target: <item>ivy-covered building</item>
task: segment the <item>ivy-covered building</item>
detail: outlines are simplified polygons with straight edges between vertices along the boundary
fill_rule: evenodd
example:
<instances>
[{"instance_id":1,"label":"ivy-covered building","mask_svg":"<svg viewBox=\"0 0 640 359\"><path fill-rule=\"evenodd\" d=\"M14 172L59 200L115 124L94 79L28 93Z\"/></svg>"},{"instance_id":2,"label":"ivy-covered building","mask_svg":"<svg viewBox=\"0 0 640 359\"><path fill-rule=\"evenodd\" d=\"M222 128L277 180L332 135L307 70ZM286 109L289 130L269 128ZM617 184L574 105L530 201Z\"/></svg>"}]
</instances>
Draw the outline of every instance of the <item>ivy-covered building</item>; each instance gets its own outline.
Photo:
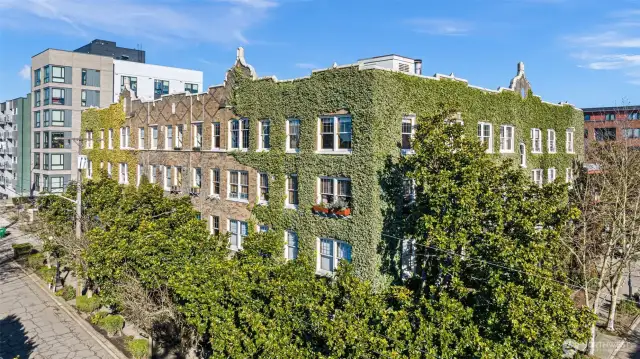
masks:
<instances>
[{"instance_id":1,"label":"ivy-covered building","mask_svg":"<svg viewBox=\"0 0 640 359\"><path fill-rule=\"evenodd\" d=\"M100 176L100 167L122 183L138 183L143 176L163 187L168 195L189 195L212 232L229 233L231 249L242 249L242 238L251 230L276 230L282 232L285 257L311 260L320 274L334 271L340 259L351 260L359 274L382 284L399 276L399 264L402 232L396 225L398 208L402 206L402 173L398 173L395 164L400 156L411 155L410 141L418 118L434 113L444 103L458 107L466 132L487 144L487 151L511 158L538 182L572 179L572 164L583 152L582 130L583 116L581 111L568 104L550 104L534 95L521 63L509 87L492 90L476 87L452 75L422 76L422 61L393 55L361 60L356 64L312 71L311 76L281 82L274 77L258 78L253 68L244 61L243 50L239 49L235 65L228 71L224 84L210 87L206 93L167 95L156 101L142 102L126 92L120 102L102 110L90 109L83 112L82 131L87 140L85 152L90 160L86 177Z\"/></svg>"}]
</instances>

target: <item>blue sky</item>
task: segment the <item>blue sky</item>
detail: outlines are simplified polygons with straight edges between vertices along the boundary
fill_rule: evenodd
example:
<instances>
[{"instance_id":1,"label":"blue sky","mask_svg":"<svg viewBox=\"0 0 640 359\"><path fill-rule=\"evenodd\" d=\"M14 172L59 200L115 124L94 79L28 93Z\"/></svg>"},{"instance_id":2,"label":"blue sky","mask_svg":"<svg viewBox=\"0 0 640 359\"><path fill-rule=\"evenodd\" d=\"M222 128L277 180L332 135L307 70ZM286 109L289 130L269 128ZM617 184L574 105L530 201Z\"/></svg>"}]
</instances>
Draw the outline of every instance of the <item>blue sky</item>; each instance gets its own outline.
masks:
<instances>
[{"instance_id":1,"label":"blue sky","mask_svg":"<svg viewBox=\"0 0 640 359\"><path fill-rule=\"evenodd\" d=\"M404 0L140 0L0 0L0 100L22 96L29 91L28 65L32 56L47 48L73 50L96 38L114 40L121 46L132 47L141 46L147 53L147 63L203 70L206 86L222 83L225 71L234 63L236 47L243 45L248 62L254 66L259 76L276 75L280 80L308 75L312 68L325 68L334 63L349 64L361 58L393 53L424 60L424 74L453 73L475 85L491 88L506 86L515 74L517 62L523 61L534 92L551 102L567 101L581 107L640 103L640 0Z\"/></svg>"}]
</instances>

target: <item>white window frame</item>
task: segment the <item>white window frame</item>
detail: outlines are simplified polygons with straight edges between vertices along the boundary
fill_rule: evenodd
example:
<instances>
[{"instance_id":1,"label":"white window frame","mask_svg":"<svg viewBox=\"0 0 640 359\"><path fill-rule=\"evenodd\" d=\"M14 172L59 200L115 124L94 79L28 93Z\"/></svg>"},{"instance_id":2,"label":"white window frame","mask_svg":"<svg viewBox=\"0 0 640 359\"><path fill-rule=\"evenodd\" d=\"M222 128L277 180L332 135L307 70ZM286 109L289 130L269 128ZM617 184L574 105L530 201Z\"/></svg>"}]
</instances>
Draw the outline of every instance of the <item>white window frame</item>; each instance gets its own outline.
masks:
<instances>
[{"instance_id":1,"label":"white window frame","mask_svg":"<svg viewBox=\"0 0 640 359\"><path fill-rule=\"evenodd\" d=\"M262 151L266 152L270 150L271 146L271 121L267 119L258 122L258 150L256 151ZM266 136L269 138L269 146L267 147L266 148L264 138ZM267 128L269 132L266 134L264 132L265 128Z\"/></svg>"},{"instance_id":2,"label":"white window frame","mask_svg":"<svg viewBox=\"0 0 640 359\"><path fill-rule=\"evenodd\" d=\"M173 136L174 138L173 127L172 125L165 125L164 128L164 138L165 150L170 150L172 151L174 149ZM171 136L169 136L170 131L171 132Z\"/></svg>"},{"instance_id":3,"label":"white window frame","mask_svg":"<svg viewBox=\"0 0 640 359\"><path fill-rule=\"evenodd\" d=\"M547 183L551 183L555 181L557 178L557 173L556 168L555 168L552 167L547 169Z\"/></svg>"},{"instance_id":4,"label":"white window frame","mask_svg":"<svg viewBox=\"0 0 640 359\"><path fill-rule=\"evenodd\" d=\"M547 132L547 145L548 153L556 153L557 151L557 146L556 133L554 129L548 129Z\"/></svg>"},{"instance_id":5,"label":"white window frame","mask_svg":"<svg viewBox=\"0 0 640 359\"><path fill-rule=\"evenodd\" d=\"M527 159L526 144L523 142L522 141L519 145L520 157L520 167L525 168L527 167Z\"/></svg>"},{"instance_id":6,"label":"white window frame","mask_svg":"<svg viewBox=\"0 0 640 359\"><path fill-rule=\"evenodd\" d=\"M177 148L181 150L185 149L184 146L184 127L182 124L178 124L175 126L174 133L175 138L174 141L174 148Z\"/></svg>"},{"instance_id":7,"label":"white window frame","mask_svg":"<svg viewBox=\"0 0 640 359\"><path fill-rule=\"evenodd\" d=\"M249 198L249 175L248 171L236 170L227 170L227 200L239 202L243 202L247 203ZM232 173L236 173L237 175L238 182L234 183L238 188L238 198L231 197ZM247 175L247 184L242 186L242 177L243 173ZM247 188L247 198L242 198L242 190L243 186Z\"/></svg>"},{"instance_id":8,"label":"white window frame","mask_svg":"<svg viewBox=\"0 0 640 359\"><path fill-rule=\"evenodd\" d=\"M335 272L338 267L340 260L345 257L339 257L339 245L344 244L349 246L349 253L347 261L352 263L353 257L353 247L350 243L332 238L324 237L318 237L316 240L316 273L323 275L331 275ZM322 268L322 257L327 255L322 255L322 244L323 240L330 242L331 248L331 266L332 266L331 270L327 270Z\"/></svg>"},{"instance_id":9,"label":"white window frame","mask_svg":"<svg viewBox=\"0 0 640 359\"><path fill-rule=\"evenodd\" d=\"M285 230L284 233L284 258L287 260L294 260L298 258L299 252L299 238L298 234L294 231L290 230ZM295 239L295 244L293 245L292 246L289 242L289 236L293 236ZM294 255L289 255L289 250L290 248L294 250Z\"/></svg>"},{"instance_id":10,"label":"white window frame","mask_svg":"<svg viewBox=\"0 0 640 359\"><path fill-rule=\"evenodd\" d=\"M317 142L316 153L325 153L344 154L348 154L352 153L353 147L353 119L351 115L337 115L335 116L323 116L318 118L317 123ZM351 145L350 148L346 149L339 148L340 130L340 119L348 119L351 123L351 133L350 141ZM323 149L322 146L323 123L323 119L332 119L333 147L332 149Z\"/></svg>"},{"instance_id":11,"label":"white window frame","mask_svg":"<svg viewBox=\"0 0 640 359\"><path fill-rule=\"evenodd\" d=\"M119 183L122 184L129 184L128 177L128 164L126 163L120 163L119 166Z\"/></svg>"},{"instance_id":12,"label":"white window frame","mask_svg":"<svg viewBox=\"0 0 640 359\"><path fill-rule=\"evenodd\" d=\"M100 132L100 148L103 149L105 148L105 140L104 142L105 137L105 133L104 129L101 129Z\"/></svg>"},{"instance_id":13,"label":"white window frame","mask_svg":"<svg viewBox=\"0 0 640 359\"><path fill-rule=\"evenodd\" d=\"M64 160L64 155L62 154L50 154L50 169L53 170L64 170L64 165L65 167ZM60 162L58 163L54 163L54 157L56 160L55 162ZM53 167L56 166L56 168Z\"/></svg>"},{"instance_id":14,"label":"white window frame","mask_svg":"<svg viewBox=\"0 0 640 359\"><path fill-rule=\"evenodd\" d=\"M565 135L566 135L565 146L566 153L574 154L575 152L575 146L574 148L575 142L574 144L575 138L575 132L574 128L569 128L568 130L567 128Z\"/></svg>"},{"instance_id":15,"label":"white window frame","mask_svg":"<svg viewBox=\"0 0 640 359\"><path fill-rule=\"evenodd\" d=\"M112 176L112 164L111 162L107 162L107 173L110 179Z\"/></svg>"},{"instance_id":16,"label":"white window frame","mask_svg":"<svg viewBox=\"0 0 640 359\"><path fill-rule=\"evenodd\" d=\"M108 132L108 149L113 149L113 129L109 129Z\"/></svg>"},{"instance_id":17,"label":"white window frame","mask_svg":"<svg viewBox=\"0 0 640 359\"><path fill-rule=\"evenodd\" d=\"M299 119L295 118L290 118L286 120L286 152L289 153L299 153L300 149L300 126L301 122ZM291 141L290 124L294 121L298 123L298 135L297 133L298 140L298 144L297 148L291 148Z\"/></svg>"},{"instance_id":18,"label":"white window frame","mask_svg":"<svg viewBox=\"0 0 640 359\"><path fill-rule=\"evenodd\" d=\"M412 148L411 143L415 137L416 129L416 115L406 115L402 117L401 127L401 153L404 155L415 154L415 150ZM406 149L402 148L403 146L403 136L407 134L404 130L404 124L410 123L411 129L409 134L410 136L410 147Z\"/></svg>"},{"instance_id":19,"label":"white window frame","mask_svg":"<svg viewBox=\"0 0 640 359\"><path fill-rule=\"evenodd\" d=\"M269 189L270 179L268 173L264 172L258 172L257 179L257 190L258 204L267 205L268 203ZM266 189L267 195L267 199L263 199L262 194L263 185L262 180L264 176L266 179L266 186L264 186Z\"/></svg>"},{"instance_id":20,"label":"white window frame","mask_svg":"<svg viewBox=\"0 0 640 359\"><path fill-rule=\"evenodd\" d=\"M196 167L192 168L192 187L197 188L201 188L202 186L202 169L199 167Z\"/></svg>"},{"instance_id":21,"label":"white window frame","mask_svg":"<svg viewBox=\"0 0 640 359\"><path fill-rule=\"evenodd\" d=\"M211 127L211 147L212 151L220 151L221 149L221 123L219 122L212 122ZM216 130L216 126L218 130L218 135L215 134ZM216 146L216 137L218 140L218 146Z\"/></svg>"},{"instance_id":22,"label":"white window frame","mask_svg":"<svg viewBox=\"0 0 640 359\"><path fill-rule=\"evenodd\" d=\"M140 186L141 183L141 179L143 174L144 168L142 164L138 164L137 167L137 171L136 186Z\"/></svg>"},{"instance_id":23,"label":"white window frame","mask_svg":"<svg viewBox=\"0 0 640 359\"><path fill-rule=\"evenodd\" d=\"M543 182L543 169L533 169L532 172L532 181L539 186L542 186Z\"/></svg>"},{"instance_id":24,"label":"white window frame","mask_svg":"<svg viewBox=\"0 0 640 359\"><path fill-rule=\"evenodd\" d=\"M247 145L248 146L244 147L245 139L245 129L248 133L249 125L249 120L245 118L235 118L228 121L228 146L227 148L233 151L244 151L244 152L248 151L249 144L249 140L247 137ZM233 124L234 120L238 122L238 138L237 147L233 147L232 133L233 129Z\"/></svg>"},{"instance_id":25,"label":"white window frame","mask_svg":"<svg viewBox=\"0 0 640 359\"><path fill-rule=\"evenodd\" d=\"M487 143L486 153L493 153L493 124L486 122L478 122L478 130L477 137L479 141L483 144ZM488 138L485 134L485 130L488 126L489 132Z\"/></svg>"},{"instance_id":26,"label":"white window frame","mask_svg":"<svg viewBox=\"0 0 640 359\"><path fill-rule=\"evenodd\" d=\"M144 144L145 138L145 127L139 127L138 136L138 149L144 149L145 147L145 142Z\"/></svg>"},{"instance_id":27,"label":"white window frame","mask_svg":"<svg viewBox=\"0 0 640 359\"><path fill-rule=\"evenodd\" d=\"M573 168L569 167L565 169L565 182L570 184L573 183L574 179L574 177Z\"/></svg>"},{"instance_id":28,"label":"white window frame","mask_svg":"<svg viewBox=\"0 0 640 359\"><path fill-rule=\"evenodd\" d=\"M515 126L511 125L500 125L500 153L515 153ZM507 133L510 132L510 136L508 138Z\"/></svg>"},{"instance_id":29,"label":"white window frame","mask_svg":"<svg viewBox=\"0 0 640 359\"><path fill-rule=\"evenodd\" d=\"M163 166L163 182L164 190L166 191L170 191L173 184L172 171L174 170L169 166Z\"/></svg>"},{"instance_id":30,"label":"white window frame","mask_svg":"<svg viewBox=\"0 0 640 359\"><path fill-rule=\"evenodd\" d=\"M211 234L215 235L220 233L220 217L218 216L209 215L209 228L210 234ZM215 221L216 217L218 221L217 226L216 228L215 224Z\"/></svg>"},{"instance_id":31,"label":"white window frame","mask_svg":"<svg viewBox=\"0 0 640 359\"><path fill-rule=\"evenodd\" d=\"M221 194L220 195L221 189L221 176L220 169L218 168L213 168L211 169L210 170L210 188L209 192L210 196L214 197L219 199ZM218 181L214 181L215 175L216 171L218 176ZM217 182L218 188L218 193L215 193L215 186Z\"/></svg>"},{"instance_id":32,"label":"white window frame","mask_svg":"<svg viewBox=\"0 0 640 359\"><path fill-rule=\"evenodd\" d=\"M542 152L542 133L540 129L538 128L532 128L531 131L531 138L532 146L531 153L534 154L541 154ZM536 134L538 135L536 138Z\"/></svg>"},{"instance_id":33,"label":"white window frame","mask_svg":"<svg viewBox=\"0 0 640 359\"><path fill-rule=\"evenodd\" d=\"M299 184L299 179L297 174L290 174L286 176L285 181L285 208L292 209L297 209L299 205L299 195L300 191ZM289 192L289 183L292 177L296 177L297 181L297 189L294 191L298 194L297 198L298 202L297 204L293 204L289 203L290 197Z\"/></svg>"},{"instance_id":34,"label":"white window frame","mask_svg":"<svg viewBox=\"0 0 640 359\"><path fill-rule=\"evenodd\" d=\"M153 184L157 183L156 182L156 165L149 165L149 182Z\"/></svg>"},{"instance_id":35,"label":"white window frame","mask_svg":"<svg viewBox=\"0 0 640 359\"><path fill-rule=\"evenodd\" d=\"M201 151L203 148L203 123L201 122L192 122L192 149L195 148L199 148ZM199 132L198 130L199 127Z\"/></svg>"},{"instance_id":36,"label":"white window frame","mask_svg":"<svg viewBox=\"0 0 640 359\"><path fill-rule=\"evenodd\" d=\"M86 173L86 178L87 178L91 179L92 177L93 172L92 167L92 162L91 160L87 160L87 169L85 173Z\"/></svg>"},{"instance_id":37,"label":"white window frame","mask_svg":"<svg viewBox=\"0 0 640 359\"><path fill-rule=\"evenodd\" d=\"M93 131L86 131L85 146L86 149L92 149L93 147Z\"/></svg>"},{"instance_id":38,"label":"white window frame","mask_svg":"<svg viewBox=\"0 0 640 359\"><path fill-rule=\"evenodd\" d=\"M351 202L353 198L353 193L352 182L351 178L341 177L322 176L317 179L316 204L319 204L323 202L322 197L322 181L323 179L332 181L332 189L333 203L338 199L339 181L349 181L351 189L351 193L348 197L349 199L348 203L352 203ZM347 197L346 195L342 197Z\"/></svg>"},{"instance_id":39,"label":"white window frame","mask_svg":"<svg viewBox=\"0 0 640 359\"><path fill-rule=\"evenodd\" d=\"M249 224L244 221L233 219L228 219L227 224L227 228L229 235L229 243L230 249L234 251L238 251L243 249L242 244L244 239L248 234L248 228ZM232 222L236 222L237 245L231 245L232 229ZM244 224L246 229L247 229L247 233L243 236L241 231L242 227L242 224Z\"/></svg>"},{"instance_id":40,"label":"white window frame","mask_svg":"<svg viewBox=\"0 0 640 359\"><path fill-rule=\"evenodd\" d=\"M159 135L158 130L158 126L156 125L152 125L154 126L149 126L150 131L150 149L155 150L158 148L158 137Z\"/></svg>"}]
</instances>

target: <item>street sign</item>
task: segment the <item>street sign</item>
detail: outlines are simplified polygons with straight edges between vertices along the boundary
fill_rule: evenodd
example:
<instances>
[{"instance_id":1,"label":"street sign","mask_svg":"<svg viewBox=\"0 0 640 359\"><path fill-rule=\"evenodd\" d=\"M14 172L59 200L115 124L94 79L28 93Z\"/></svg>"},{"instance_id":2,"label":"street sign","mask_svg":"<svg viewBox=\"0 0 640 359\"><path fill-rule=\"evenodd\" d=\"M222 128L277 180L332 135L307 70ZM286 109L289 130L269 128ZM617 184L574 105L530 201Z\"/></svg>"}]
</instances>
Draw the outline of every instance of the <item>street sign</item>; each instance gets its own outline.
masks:
<instances>
[{"instance_id":1,"label":"street sign","mask_svg":"<svg viewBox=\"0 0 640 359\"><path fill-rule=\"evenodd\" d=\"M81 170L87 169L88 159L86 155L79 155L78 158L78 169Z\"/></svg>"}]
</instances>

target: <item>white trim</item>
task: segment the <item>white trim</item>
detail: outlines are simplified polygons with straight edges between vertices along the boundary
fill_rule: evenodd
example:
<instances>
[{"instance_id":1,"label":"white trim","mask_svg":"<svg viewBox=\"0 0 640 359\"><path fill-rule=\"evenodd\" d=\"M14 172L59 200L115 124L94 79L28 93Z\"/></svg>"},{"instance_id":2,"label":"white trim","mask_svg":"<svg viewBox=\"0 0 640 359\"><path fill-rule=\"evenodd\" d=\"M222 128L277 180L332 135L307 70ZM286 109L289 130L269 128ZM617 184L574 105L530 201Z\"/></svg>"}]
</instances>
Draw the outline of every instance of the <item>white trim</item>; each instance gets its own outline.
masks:
<instances>
[{"instance_id":1,"label":"white trim","mask_svg":"<svg viewBox=\"0 0 640 359\"><path fill-rule=\"evenodd\" d=\"M145 131L145 127L139 127L138 132L138 149L144 149L145 147L145 142L144 144L145 139L145 135L146 135Z\"/></svg>"},{"instance_id":2,"label":"white trim","mask_svg":"<svg viewBox=\"0 0 640 359\"><path fill-rule=\"evenodd\" d=\"M175 150L174 149L174 138L175 134L174 133L174 129L172 125L165 125L164 128L164 150L171 151ZM169 132L171 129L171 143L169 143Z\"/></svg>"},{"instance_id":3,"label":"white trim","mask_svg":"<svg viewBox=\"0 0 640 359\"><path fill-rule=\"evenodd\" d=\"M217 121L213 121L211 124L211 151L216 151L220 152L225 151L226 153L226 149L222 151L220 146L216 147L215 144L215 133L214 135L215 128L217 123L219 131L218 138L221 146L221 122Z\"/></svg>"},{"instance_id":4,"label":"white trim","mask_svg":"<svg viewBox=\"0 0 640 359\"><path fill-rule=\"evenodd\" d=\"M286 133L285 149L286 153L299 153L300 151L300 131L301 121L297 118L288 118L285 122L285 135ZM292 121L297 121L298 123L298 148L296 149L291 149L290 144L290 122Z\"/></svg>"},{"instance_id":5,"label":"white trim","mask_svg":"<svg viewBox=\"0 0 640 359\"><path fill-rule=\"evenodd\" d=\"M317 145L315 153L320 154L351 154L353 149L353 119L351 115L338 115L334 116L322 116L317 119ZM343 149L339 148L340 120L342 118L349 118L351 125L351 146L347 149ZM322 119L332 119L333 141L333 149L322 149Z\"/></svg>"},{"instance_id":6,"label":"white trim","mask_svg":"<svg viewBox=\"0 0 640 359\"><path fill-rule=\"evenodd\" d=\"M153 150L157 150L158 148L158 144L159 132L158 125L150 125L149 128L149 133L150 137L149 138L150 144L149 149ZM154 131L155 133L155 140L154 137Z\"/></svg>"},{"instance_id":7,"label":"white trim","mask_svg":"<svg viewBox=\"0 0 640 359\"><path fill-rule=\"evenodd\" d=\"M247 143L247 147L243 147L244 138L243 133L243 124L246 120L247 130L249 129L249 120L246 118L235 118L228 120L228 124L227 129L228 136L227 147L228 151L234 151L247 152L250 144L250 138ZM238 146L234 148L232 145L232 124L234 121L238 121Z\"/></svg>"},{"instance_id":8,"label":"white trim","mask_svg":"<svg viewBox=\"0 0 640 359\"><path fill-rule=\"evenodd\" d=\"M533 169L532 172L532 181L536 184L540 186L542 186L543 182L543 169Z\"/></svg>"},{"instance_id":9,"label":"white trim","mask_svg":"<svg viewBox=\"0 0 640 359\"><path fill-rule=\"evenodd\" d=\"M299 254L300 245L298 244L300 243L298 233L292 230L285 230L284 233L284 258L287 260L294 260L298 258ZM296 246L291 248L296 248L296 254L295 258L290 258L289 255L289 243L288 239L290 234L293 234L296 238Z\"/></svg>"},{"instance_id":10,"label":"white trim","mask_svg":"<svg viewBox=\"0 0 640 359\"><path fill-rule=\"evenodd\" d=\"M554 182L557 178L557 172L555 168L552 167L547 169L547 183L551 183Z\"/></svg>"},{"instance_id":11,"label":"white trim","mask_svg":"<svg viewBox=\"0 0 640 359\"><path fill-rule=\"evenodd\" d=\"M242 243L244 238L248 235L248 226L249 226L248 222L243 221L231 218L227 219L227 231L229 234L229 248L233 251L238 251L243 249ZM236 233L237 237L237 245L231 245L231 222L234 221L237 223ZM242 224L246 225L247 231L247 235L242 236L241 232Z\"/></svg>"},{"instance_id":12,"label":"white trim","mask_svg":"<svg viewBox=\"0 0 640 359\"><path fill-rule=\"evenodd\" d=\"M575 129L573 128L568 128L565 133L565 149L567 153L574 154L575 152Z\"/></svg>"},{"instance_id":13,"label":"white trim","mask_svg":"<svg viewBox=\"0 0 640 359\"><path fill-rule=\"evenodd\" d=\"M500 125L500 153L515 153L515 126L511 125ZM507 137L507 129L510 129L510 137Z\"/></svg>"},{"instance_id":14,"label":"white trim","mask_svg":"<svg viewBox=\"0 0 640 359\"><path fill-rule=\"evenodd\" d=\"M556 131L553 129L547 129L547 147L548 153L556 153L557 151L557 144Z\"/></svg>"},{"instance_id":15,"label":"white trim","mask_svg":"<svg viewBox=\"0 0 640 359\"><path fill-rule=\"evenodd\" d=\"M352 263L353 257L353 247L350 243L332 238L324 237L316 237L316 273L320 275L333 275L339 264L339 260L343 258L338 258L338 244L345 244L349 246L349 257L348 261ZM332 270L322 269L322 250L321 244L323 239L331 242L331 248Z\"/></svg>"},{"instance_id":16,"label":"white trim","mask_svg":"<svg viewBox=\"0 0 640 359\"><path fill-rule=\"evenodd\" d=\"M241 170L227 170L227 200L236 202L249 203L249 172ZM238 188L237 187L238 198L230 197L231 191L231 176L232 172L237 173L238 181L236 184ZM246 183L247 191L247 198L241 198L242 192L242 176L243 172L247 174L247 185Z\"/></svg>"},{"instance_id":17,"label":"white trim","mask_svg":"<svg viewBox=\"0 0 640 359\"><path fill-rule=\"evenodd\" d=\"M541 154L542 152L542 133L540 129L538 128L531 128L531 132L530 133L532 145L531 152L533 154ZM539 135L537 139L535 137L536 132Z\"/></svg>"},{"instance_id":18,"label":"white trim","mask_svg":"<svg viewBox=\"0 0 640 359\"><path fill-rule=\"evenodd\" d=\"M573 183L574 179L573 168L569 167L565 169L565 182L570 184Z\"/></svg>"},{"instance_id":19,"label":"white trim","mask_svg":"<svg viewBox=\"0 0 640 359\"><path fill-rule=\"evenodd\" d=\"M520 167L525 168L527 167L527 161L526 144L523 142L522 141L519 145L520 159Z\"/></svg>"},{"instance_id":20,"label":"white trim","mask_svg":"<svg viewBox=\"0 0 640 359\"><path fill-rule=\"evenodd\" d=\"M286 176L285 181L285 200L284 207L290 209L298 209L299 203L299 191L300 193L299 184L299 178L297 183L298 184L298 188L296 190L298 194L298 204L290 204L289 201L289 179L294 176L298 177L297 176L297 174L290 174Z\"/></svg>"},{"instance_id":21,"label":"white trim","mask_svg":"<svg viewBox=\"0 0 640 359\"><path fill-rule=\"evenodd\" d=\"M416 121L416 115L412 114L408 114L410 115L404 115L401 122L401 154L404 155L408 155L415 154L415 150L410 146L410 148L406 149L402 148L402 138L405 134L402 127L404 123L409 122L411 127L410 137L411 141L415 138L416 128L417 128Z\"/></svg>"},{"instance_id":22,"label":"white trim","mask_svg":"<svg viewBox=\"0 0 640 359\"><path fill-rule=\"evenodd\" d=\"M138 164L137 167L137 175L136 186L139 186L141 182L141 178L143 174L144 169L142 164Z\"/></svg>"},{"instance_id":23,"label":"white trim","mask_svg":"<svg viewBox=\"0 0 640 359\"><path fill-rule=\"evenodd\" d=\"M257 188L257 203L260 205L268 205L268 200L264 200L260 197L262 196L261 192L262 188L261 183L262 175L265 175L267 178L267 187L266 185L267 193L267 199L268 197L269 190L270 184L270 179L268 173L264 172L259 172L258 171L256 180Z\"/></svg>"},{"instance_id":24,"label":"white trim","mask_svg":"<svg viewBox=\"0 0 640 359\"><path fill-rule=\"evenodd\" d=\"M493 153L493 141L494 143L493 134L493 126L491 123L485 122L478 122L477 127L478 125L478 131L477 136L479 141L484 144L486 141L487 143L487 147L485 152L488 153ZM489 129L489 134L488 138L487 138L484 133L487 126Z\"/></svg>"},{"instance_id":25,"label":"white trim","mask_svg":"<svg viewBox=\"0 0 640 359\"><path fill-rule=\"evenodd\" d=\"M258 121L258 147L257 152L267 152L270 150L271 146L271 122L269 119L266 119ZM266 123L268 123L269 132L268 137L269 135L269 146L267 149L264 145L263 135L264 125Z\"/></svg>"},{"instance_id":26,"label":"white trim","mask_svg":"<svg viewBox=\"0 0 640 359\"><path fill-rule=\"evenodd\" d=\"M108 131L108 149L113 149L113 130L111 127Z\"/></svg>"}]
</instances>

